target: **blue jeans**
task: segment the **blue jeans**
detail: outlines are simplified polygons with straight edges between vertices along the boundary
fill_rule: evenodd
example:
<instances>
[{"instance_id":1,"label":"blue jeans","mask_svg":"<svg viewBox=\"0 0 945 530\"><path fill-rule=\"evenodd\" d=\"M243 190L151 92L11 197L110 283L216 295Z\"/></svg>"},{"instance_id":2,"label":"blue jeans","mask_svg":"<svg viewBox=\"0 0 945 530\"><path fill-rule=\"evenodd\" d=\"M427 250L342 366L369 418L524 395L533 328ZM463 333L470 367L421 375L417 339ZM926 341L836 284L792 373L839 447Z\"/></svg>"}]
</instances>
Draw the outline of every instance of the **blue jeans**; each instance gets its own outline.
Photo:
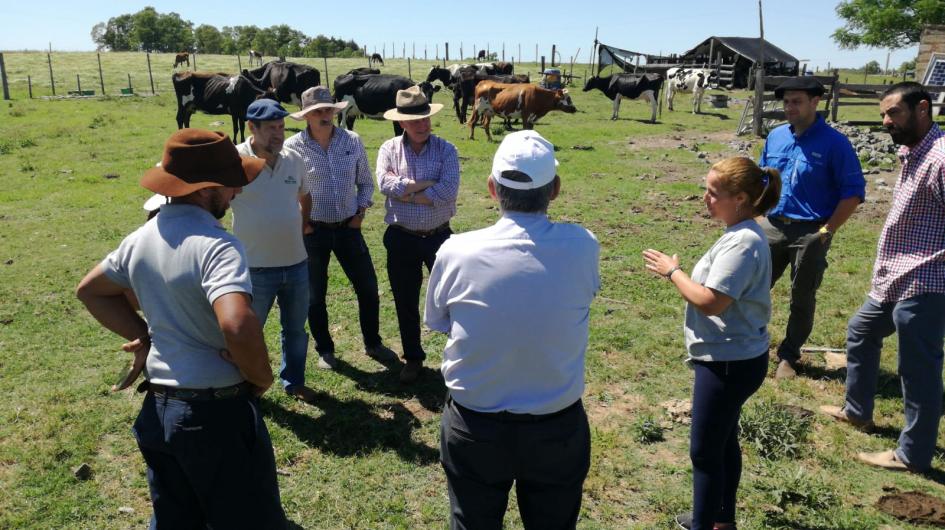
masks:
<instances>
[{"instance_id":1,"label":"blue jeans","mask_svg":"<svg viewBox=\"0 0 945 530\"><path fill-rule=\"evenodd\" d=\"M203 401L183 401L148 392L134 426L133 431L147 466L147 476L153 508L150 530L223 528L232 529L282 529L287 525L281 504L272 444L256 398L249 396Z\"/></svg>"},{"instance_id":2,"label":"blue jeans","mask_svg":"<svg viewBox=\"0 0 945 530\"><path fill-rule=\"evenodd\" d=\"M308 344L308 335L305 330L309 301L309 286L307 261L303 261L295 265L282 267L263 267L250 269L253 291L252 308L264 327L274 301L278 299L281 328L281 343L282 361L280 371L280 377L284 387L304 384L304 375Z\"/></svg>"},{"instance_id":3,"label":"blue jeans","mask_svg":"<svg viewBox=\"0 0 945 530\"><path fill-rule=\"evenodd\" d=\"M901 381L905 413L905 424L898 441L897 457L914 468L924 470L930 467L936 443L939 422L942 410L943 337L945 337L945 293L928 293L897 302L879 303L869 297L848 324L847 337L847 369L845 411L850 417L860 420L872 420L883 340L894 332L898 333L898 371Z\"/></svg>"}]
</instances>

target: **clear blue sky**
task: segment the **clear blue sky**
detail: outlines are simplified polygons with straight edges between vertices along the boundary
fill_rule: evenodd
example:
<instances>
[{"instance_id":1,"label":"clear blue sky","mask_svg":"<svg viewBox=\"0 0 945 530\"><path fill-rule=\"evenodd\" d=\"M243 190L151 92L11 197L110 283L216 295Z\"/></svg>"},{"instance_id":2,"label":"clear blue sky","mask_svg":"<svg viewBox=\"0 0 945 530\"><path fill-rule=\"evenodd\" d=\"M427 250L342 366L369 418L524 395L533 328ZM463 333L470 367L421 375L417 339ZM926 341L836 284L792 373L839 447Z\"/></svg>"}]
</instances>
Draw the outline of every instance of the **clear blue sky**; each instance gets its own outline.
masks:
<instances>
[{"instance_id":1,"label":"clear blue sky","mask_svg":"<svg viewBox=\"0 0 945 530\"><path fill-rule=\"evenodd\" d=\"M150 4L160 12L176 12L196 26L204 23L216 26L287 24L309 35L321 34L354 40L380 52L385 43L389 54L394 41L398 57L405 42L408 55L414 42L419 57L425 44L431 59L437 46L450 41L451 57L456 55L461 42L468 56L473 45L499 51L505 42L507 59L516 54L520 43L525 60L533 60L537 43L541 53L549 57L551 45L556 44L566 60L580 50L580 61L587 62L596 26L602 43L645 53L681 53L710 36L758 36L757 0L733 0L709 3L704 0L636 1L594 1L580 2L559 0L486 2L363 0L352 2L310 2L284 3L282 10L261 7L275 4L260 1L230 0L226 2L188 1L121 2L101 0L66 1L48 0L36 5L4 0L0 13L4 29L0 36L0 50L45 49L51 41L54 51L94 50L90 35L92 25L124 13L133 13ZM800 59L809 59L812 66L858 67L873 59L885 66L887 49L840 50L829 37L842 24L834 12L835 0L764 0L765 38ZM892 52L890 68L915 57L917 47ZM292 5L302 8L293 13Z\"/></svg>"}]
</instances>

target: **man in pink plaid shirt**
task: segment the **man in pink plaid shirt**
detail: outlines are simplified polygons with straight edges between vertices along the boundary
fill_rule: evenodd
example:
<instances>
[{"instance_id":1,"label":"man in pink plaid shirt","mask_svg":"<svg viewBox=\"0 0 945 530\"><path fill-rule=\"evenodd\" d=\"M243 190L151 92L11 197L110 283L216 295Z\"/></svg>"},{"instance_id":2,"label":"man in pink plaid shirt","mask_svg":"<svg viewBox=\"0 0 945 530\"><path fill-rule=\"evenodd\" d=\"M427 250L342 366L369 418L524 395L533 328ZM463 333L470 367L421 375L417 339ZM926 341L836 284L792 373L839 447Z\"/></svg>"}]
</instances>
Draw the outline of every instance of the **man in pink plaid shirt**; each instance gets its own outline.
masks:
<instances>
[{"instance_id":1,"label":"man in pink plaid shirt","mask_svg":"<svg viewBox=\"0 0 945 530\"><path fill-rule=\"evenodd\" d=\"M837 419L865 429L871 428L883 339L895 332L898 336L898 369L902 385L906 421L896 449L875 453L859 453L860 460L885 469L924 472L931 467L942 409L943 339L945 335L945 135L932 119L933 106L930 94L918 83L904 82L892 86L884 93L880 105L884 125L895 142L900 145L901 172L896 184L893 203L879 239L871 287L867 300L848 324L846 397L844 407L822 406L821 411Z\"/></svg>"}]
</instances>

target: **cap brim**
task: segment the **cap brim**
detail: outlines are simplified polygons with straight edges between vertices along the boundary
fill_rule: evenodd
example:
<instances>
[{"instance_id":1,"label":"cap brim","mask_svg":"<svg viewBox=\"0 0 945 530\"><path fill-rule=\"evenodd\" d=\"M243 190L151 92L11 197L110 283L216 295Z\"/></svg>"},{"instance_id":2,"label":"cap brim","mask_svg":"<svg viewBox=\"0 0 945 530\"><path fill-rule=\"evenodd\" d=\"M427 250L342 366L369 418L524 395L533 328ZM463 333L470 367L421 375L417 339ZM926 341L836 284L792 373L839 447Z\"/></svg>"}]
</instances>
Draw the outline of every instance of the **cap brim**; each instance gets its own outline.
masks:
<instances>
[{"instance_id":1,"label":"cap brim","mask_svg":"<svg viewBox=\"0 0 945 530\"><path fill-rule=\"evenodd\" d=\"M386 111L383 116L385 119L393 121L408 121L421 119L429 117L437 113L443 109L444 105L437 103L430 103L430 112L419 114L408 114L399 112L396 108Z\"/></svg>"},{"instance_id":2,"label":"cap brim","mask_svg":"<svg viewBox=\"0 0 945 530\"><path fill-rule=\"evenodd\" d=\"M166 171L163 166L156 166L146 171L140 181L141 186L155 193L170 197L181 197L202 189L213 187L222 187L228 184L210 181L205 181L190 183ZM226 175L224 179L230 183L230 187L242 187L252 182L264 168L266 164L265 159L253 157L241 156L241 164L219 170Z\"/></svg>"},{"instance_id":3,"label":"cap brim","mask_svg":"<svg viewBox=\"0 0 945 530\"><path fill-rule=\"evenodd\" d=\"M348 107L348 100L335 103L319 103L308 106L297 112L289 114L289 117L297 121L302 121L305 119L305 115L314 110L322 108L334 108L336 113Z\"/></svg>"}]
</instances>

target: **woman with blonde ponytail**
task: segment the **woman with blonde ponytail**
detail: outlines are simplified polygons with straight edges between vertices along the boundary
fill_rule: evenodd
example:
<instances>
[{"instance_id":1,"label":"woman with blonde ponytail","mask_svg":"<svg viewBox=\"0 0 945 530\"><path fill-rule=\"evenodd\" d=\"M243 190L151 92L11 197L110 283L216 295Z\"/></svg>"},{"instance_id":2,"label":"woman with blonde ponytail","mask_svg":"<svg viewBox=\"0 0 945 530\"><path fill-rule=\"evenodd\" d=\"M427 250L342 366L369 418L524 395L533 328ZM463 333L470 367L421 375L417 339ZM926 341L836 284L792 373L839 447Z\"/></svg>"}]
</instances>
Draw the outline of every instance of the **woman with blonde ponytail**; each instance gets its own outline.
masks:
<instances>
[{"instance_id":1,"label":"woman with blonde ponytail","mask_svg":"<svg viewBox=\"0 0 945 530\"><path fill-rule=\"evenodd\" d=\"M693 467L693 512L678 515L675 520L681 529L735 529L736 494L741 472L741 454L737 433L738 421L742 405L761 385L767 372L769 339L771 262L766 236L754 218L764 214L778 203L781 187L780 172L771 168L759 168L750 158L734 157L715 163L706 176L705 204L711 216L725 224L725 231L695 266L690 277L681 269L678 256L650 249L643 252L647 269L662 276L672 283L687 303L684 328L688 359L695 372L690 440L690 455Z\"/></svg>"}]
</instances>

